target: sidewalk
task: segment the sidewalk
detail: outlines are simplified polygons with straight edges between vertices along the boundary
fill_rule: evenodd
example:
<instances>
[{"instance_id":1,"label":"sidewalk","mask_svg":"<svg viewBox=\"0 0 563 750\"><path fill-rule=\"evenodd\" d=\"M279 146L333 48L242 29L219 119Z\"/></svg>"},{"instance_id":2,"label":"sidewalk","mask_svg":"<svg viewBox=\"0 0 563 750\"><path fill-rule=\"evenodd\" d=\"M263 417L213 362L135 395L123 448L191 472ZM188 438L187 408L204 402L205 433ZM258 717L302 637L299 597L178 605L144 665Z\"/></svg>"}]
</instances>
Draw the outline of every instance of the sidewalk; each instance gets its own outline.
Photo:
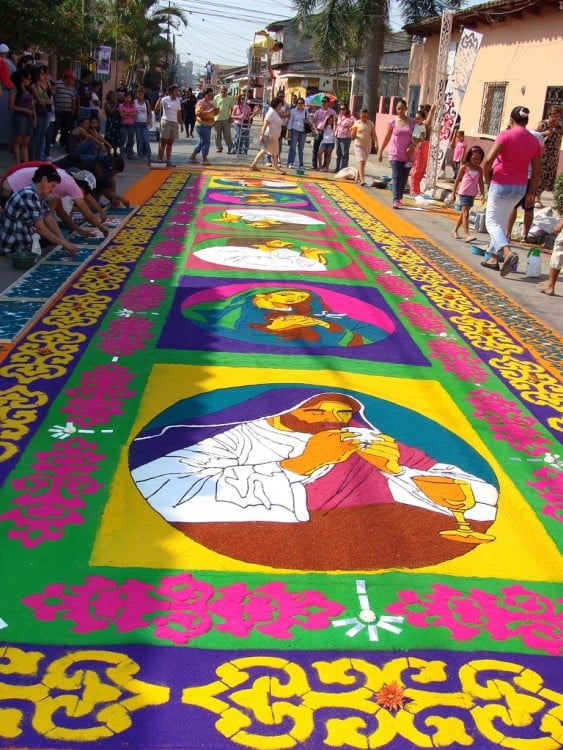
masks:
<instances>
[{"instance_id":1,"label":"sidewalk","mask_svg":"<svg viewBox=\"0 0 563 750\"><path fill-rule=\"evenodd\" d=\"M422 208L409 199L402 212L403 218L425 233L433 242L461 260L476 273L501 290L528 312L558 333L563 336L563 279L556 288L556 296L550 297L540 293L538 286L548 276L549 253L542 253L542 273L540 279L530 279L525 276L527 247L514 245L520 256L519 271L503 279L499 273L481 268L482 256L473 255L469 245L462 241L454 239L451 233L458 212L441 205L438 210ZM252 139L250 152L247 156L216 153L213 142L209 156L213 167L238 168L248 167L257 152L257 131ZM149 169L146 161L126 160L125 172L118 177L119 190L124 193L137 182ZM172 159L178 168L196 169L190 163L190 156L197 141L196 137L188 139L183 135L174 145ZM292 169L287 172L299 182L313 176L320 180L334 180L334 174L315 171L306 167L311 164L311 145L307 143L305 153L306 172L304 177L297 176ZM9 258L0 255L0 289L9 285L23 272L14 270ZM391 174L386 158L381 165L373 154L367 164L366 177L373 179ZM360 189L390 208L392 204L391 190L365 187ZM6 151L0 151L0 175L13 164L11 154ZM438 188L444 198L454 182L440 180ZM488 235L484 233L476 233L479 244L488 243ZM285 142L282 149L281 164L286 164L288 148ZM63 155L60 149L56 148L52 152L52 158L56 159ZM549 205L552 195L545 193L544 204ZM356 166L355 157L351 153L350 166ZM260 174L267 176L270 170L264 168ZM152 141L151 147L156 154L157 144Z\"/></svg>"}]
</instances>

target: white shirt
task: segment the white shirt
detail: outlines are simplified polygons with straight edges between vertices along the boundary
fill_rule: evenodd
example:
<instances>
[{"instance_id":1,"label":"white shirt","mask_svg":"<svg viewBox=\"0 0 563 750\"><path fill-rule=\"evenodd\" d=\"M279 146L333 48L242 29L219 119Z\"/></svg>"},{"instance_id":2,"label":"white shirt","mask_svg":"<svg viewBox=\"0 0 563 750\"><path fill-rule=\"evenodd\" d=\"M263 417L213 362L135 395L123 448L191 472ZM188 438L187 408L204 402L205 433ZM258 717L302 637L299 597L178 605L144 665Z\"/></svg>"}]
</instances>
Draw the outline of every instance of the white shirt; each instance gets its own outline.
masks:
<instances>
[{"instance_id":1,"label":"white shirt","mask_svg":"<svg viewBox=\"0 0 563 750\"><path fill-rule=\"evenodd\" d=\"M161 99L162 115L161 121L166 121L176 123L180 122L176 114L181 111L181 101L179 98L173 99L169 96L166 96Z\"/></svg>"},{"instance_id":2,"label":"white shirt","mask_svg":"<svg viewBox=\"0 0 563 750\"><path fill-rule=\"evenodd\" d=\"M135 121L137 123L146 123L148 119L147 105L146 101L139 102L136 98L134 102L136 112Z\"/></svg>"}]
</instances>

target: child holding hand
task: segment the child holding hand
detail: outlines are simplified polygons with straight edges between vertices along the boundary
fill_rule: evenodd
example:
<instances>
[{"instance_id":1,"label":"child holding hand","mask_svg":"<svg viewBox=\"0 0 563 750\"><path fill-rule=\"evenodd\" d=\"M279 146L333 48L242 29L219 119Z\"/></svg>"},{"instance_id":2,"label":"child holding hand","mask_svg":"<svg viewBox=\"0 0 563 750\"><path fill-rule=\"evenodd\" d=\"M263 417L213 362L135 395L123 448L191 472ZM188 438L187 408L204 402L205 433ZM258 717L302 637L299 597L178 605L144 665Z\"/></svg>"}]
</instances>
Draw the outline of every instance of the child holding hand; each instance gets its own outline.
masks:
<instances>
[{"instance_id":1,"label":"child holding hand","mask_svg":"<svg viewBox=\"0 0 563 750\"><path fill-rule=\"evenodd\" d=\"M459 195L459 201L461 209L457 223L452 233L454 237L458 238L458 229L462 226L464 234L464 240L468 242L476 238L470 236L468 223L470 210L474 203L475 198L479 193L483 198L484 192L483 171L480 165L485 156L482 148L474 145L468 152L465 161L459 170L453 187L452 198L452 203L456 203L456 194Z\"/></svg>"}]
</instances>

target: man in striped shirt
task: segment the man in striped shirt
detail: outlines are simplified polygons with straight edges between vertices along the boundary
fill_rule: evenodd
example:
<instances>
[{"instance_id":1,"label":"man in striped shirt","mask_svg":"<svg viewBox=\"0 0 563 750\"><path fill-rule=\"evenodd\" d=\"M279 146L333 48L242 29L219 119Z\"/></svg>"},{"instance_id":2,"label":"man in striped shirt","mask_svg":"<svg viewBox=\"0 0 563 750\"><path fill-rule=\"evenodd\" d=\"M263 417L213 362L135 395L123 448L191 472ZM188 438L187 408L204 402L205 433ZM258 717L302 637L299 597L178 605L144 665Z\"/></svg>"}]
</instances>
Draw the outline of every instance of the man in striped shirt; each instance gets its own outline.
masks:
<instances>
[{"instance_id":1,"label":"man in striped shirt","mask_svg":"<svg viewBox=\"0 0 563 750\"><path fill-rule=\"evenodd\" d=\"M77 99L75 85L75 78L71 71L66 71L63 76L63 80L56 83L54 98L55 118L55 138L57 132L60 131L60 143L68 153L69 135L74 126L77 112Z\"/></svg>"}]
</instances>

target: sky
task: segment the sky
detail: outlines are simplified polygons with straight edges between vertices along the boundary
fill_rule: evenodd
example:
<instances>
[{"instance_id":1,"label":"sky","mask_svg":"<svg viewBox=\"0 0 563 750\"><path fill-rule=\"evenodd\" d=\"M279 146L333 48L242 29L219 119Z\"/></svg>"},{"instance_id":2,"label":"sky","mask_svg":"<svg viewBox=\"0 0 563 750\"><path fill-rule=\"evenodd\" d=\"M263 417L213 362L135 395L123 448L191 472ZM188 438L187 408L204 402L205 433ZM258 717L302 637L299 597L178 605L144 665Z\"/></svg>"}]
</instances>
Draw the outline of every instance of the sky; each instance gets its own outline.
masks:
<instances>
[{"instance_id":1,"label":"sky","mask_svg":"<svg viewBox=\"0 0 563 750\"><path fill-rule=\"evenodd\" d=\"M295 13L291 0L172 0L173 4L182 9L188 15L188 26L180 28L174 32L177 51L183 64L192 61L194 66L194 73L196 77L209 59L214 64L228 67L245 64L246 60L246 51L252 42L255 33L275 21L293 17ZM393 28L399 29L401 25L401 18L395 3L391 0L390 20ZM469 0L465 7L475 5L486 0Z\"/></svg>"}]
</instances>

